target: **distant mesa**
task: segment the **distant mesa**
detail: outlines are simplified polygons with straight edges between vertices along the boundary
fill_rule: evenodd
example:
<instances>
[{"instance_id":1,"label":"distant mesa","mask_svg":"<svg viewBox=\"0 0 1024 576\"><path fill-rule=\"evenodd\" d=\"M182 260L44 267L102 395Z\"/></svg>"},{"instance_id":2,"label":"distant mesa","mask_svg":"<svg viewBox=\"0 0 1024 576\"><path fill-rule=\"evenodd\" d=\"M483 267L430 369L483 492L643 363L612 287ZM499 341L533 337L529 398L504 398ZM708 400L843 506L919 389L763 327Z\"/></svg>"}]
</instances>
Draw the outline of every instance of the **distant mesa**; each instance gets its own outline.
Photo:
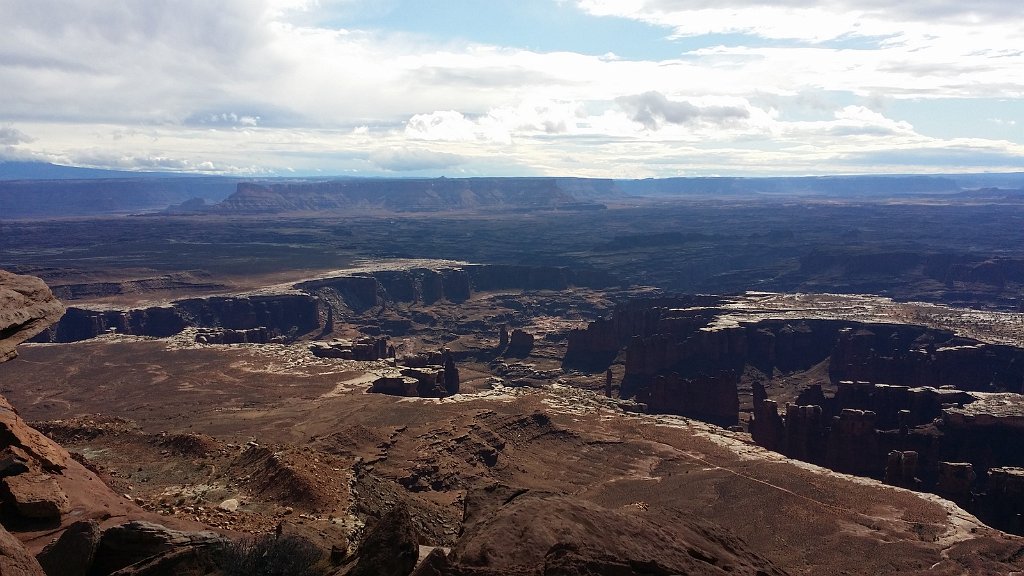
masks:
<instances>
[{"instance_id":1,"label":"distant mesa","mask_svg":"<svg viewBox=\"0 0 1024 576\"><path fill-rule=\"evenodd\" d=\"M1015 190L1024 189L1024 173L945 175L873 175L797 177L695 177L631 180L560 177L397 178L252 179L194 174L126 172L25 162L0 162L0 219L137 214L275 214L305 212L431 212L464 210L513 212L543 210L584 211L605 209L609 204L629 198L719 198L814 197L875 199L914 196L967 197L1002 202L1022 202Z\"/></svg>"},{"instance_id":2,"label":"distant mesa","mask_svg":"<svg viewBox=\"0 0 1024 576\"><path fill-rule=\"evenodd\" d=\"M457 179L440 178L436 179L373 179L320 181L244 182L239 184L236 192L219 204L211 208L210 212L266 213L349 210L381 210L401 212L423 212L476 209L575 209L602 208L599 200L620 197L621 193L613 180L562 178L475 178Z\"/></svg>"}]
</instances>

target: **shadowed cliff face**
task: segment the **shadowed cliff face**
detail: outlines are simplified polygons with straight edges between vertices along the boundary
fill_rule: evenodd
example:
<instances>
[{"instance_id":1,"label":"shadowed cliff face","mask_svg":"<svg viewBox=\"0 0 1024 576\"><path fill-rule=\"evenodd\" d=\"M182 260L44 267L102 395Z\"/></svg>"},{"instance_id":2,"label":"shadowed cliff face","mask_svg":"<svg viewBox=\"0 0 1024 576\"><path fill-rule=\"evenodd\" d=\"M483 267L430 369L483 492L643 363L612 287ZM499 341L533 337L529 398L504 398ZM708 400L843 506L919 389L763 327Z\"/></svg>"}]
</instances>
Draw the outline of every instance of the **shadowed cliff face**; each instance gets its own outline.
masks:
<instances>
[{"instance_id":1,"label":"shadowed cliff face","mask_svg":"<svg viewBox=\"0 0 1024 576\"><path fill-rule=\"evenodd\" d=\"M0 363L16 356L15 346L41 332L60 318L64 312L64 307L52 294L49 288L38 278L17 275L0 270Z\"/></svg>"},{"instance_id":2,"label":"shadowed cliff face","mask_svg":"<svg viewBox=\"0 0 1024 576\"><path fill-rule=\"evenodd\" d=\"M352 271L298 282L286 289L259 294L245 293L184 299L160 305L127 309L71 306L58 323L38 334L32 341L65 343L86 340L107 332L156 337L167 337L179 333L187 327L224 328L234 330L265 329L277 335L303 335L320 328L327 308L338 314L350 312L361 313L387 304L398 303L429 305L442 301L460 303L469 300L475 293L502 290L563 290L572 286L602 288L615 285L617 279L599 271L552 266L465 264L446 267L417 267L367 271Z\"/></svg>"}]
</instances>

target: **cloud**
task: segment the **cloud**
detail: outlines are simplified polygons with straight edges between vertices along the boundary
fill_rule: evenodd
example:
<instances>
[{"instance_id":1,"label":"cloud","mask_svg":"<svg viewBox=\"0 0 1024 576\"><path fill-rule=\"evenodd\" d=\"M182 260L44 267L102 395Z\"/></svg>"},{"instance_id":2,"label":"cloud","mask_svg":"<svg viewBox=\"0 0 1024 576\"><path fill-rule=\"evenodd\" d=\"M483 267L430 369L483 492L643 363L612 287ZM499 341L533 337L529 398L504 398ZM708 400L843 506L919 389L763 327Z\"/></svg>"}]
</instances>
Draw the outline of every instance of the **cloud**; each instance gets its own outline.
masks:
<instances>
[{"instance_id":1,"label":"cloud","mask_svg":"<svg viewBox=\"0 0 1024 576\"><path fill-rule=\"evenodd\" d=\"M568 101L532 100L513 106L502 106L494 108L482 114L470 115L453 110L446 110L414 115L406 123L404 133L409 139L459 142L489 142L511 144L516 137L544 134L549 135L567 134L579 132L587 120L580 103Z\"/></svg>"},{"instance_id":2,"label":"cloud","mask_svg":"<svg viewBox=\"0 0 1024 576\"><path fill-rule=\"evenodd\" d=\"M0 145L14 146L20 144L32 142L34 139L23 132L11 126L0 126Z\"/></svg>"},{"instance_id":3,"label":"cloud","mask_svg":"<svg viewBox=\"0 0 1024 576\"><path fill-rule=\"evenodd\" d=\"M397 172L431 170L454 167L464 163L466 159L454 154L418 149L399 148L401 149L386 149L377 151L371 154L370 158L373 163L384 170Z\"/></svg>"},{"instance_id":4,"label":"cloud","mask_svg":"<svg viewBox=\"0 0 1024 576\"><path fill-rule=\"evenodd\" d=\"M658 91L650 91L642 94L620 97L615 100L629 115L633 121L642 124L647 130L656 130L666 123L679 125L697 122L707 122L717 124L749 118L751 114L747 109L735 106L713 106L699 107L685 101L672 101Z\"/></svg>"},{"instance_id":5,"label":"cloud","mask_svg":"<svg viewBox=\"0 0 1024 576\"><path fill-rule=\"evenodd\" d=\"M184 119L183 123L216 127L257 127L261 121L261 116L254 114L238 114L234 112L223 112L219 113L214 113L194 115Z\"/></svg>"},{"instance_id":6,"label":"cloud","mask_svg":"<svg viewBox=\"0 0 1024 576\"><path fill-rule=\"evenodd\" d=\"M971 142L960 140L945 142L934 142L923 145L863 151L853 151L843 156L840 162L849 165L876 165L910 167L917 171L954 168L958 170L979 170L988 167L998 167L1019 170L1019 166L1024 165L1024 148L1011 146L1001 147L985 142Z\"/></svg>"},{"instance_id":7,"label":"cloud","mask_svg":"<svg viewBox=\"0 0 1024 576\"><path fill-rule=\"evenodd\" d=\"M658 56L643 57L640 48L609 57L635 39L607 38L608 45L572 51L569 37L552 53L515 45L498 46L382 28L339 29L336 22L386 22L398 3L363 0L182 0L174 2L1 1L5 26L0 45L0 121L18 125L0 129L0 151L110 168L227 171L249 170L375 174L404 169L618 176L755 171L853 169L846 159L873 151L947 146L958 129L989 138L992 148L1009 153L1024 140L1010 123L998 124L988 118L1015 119L1022 110L1011 103L1024 98L1024 60L1019 29L1023 7L1019 2L927 0L903 3L843 0L769 2L749 0L569 0L588 15L643 21L661 28L650 35ZM969 98L977 102L977 122L944 120L971 108ZM858 165L867 171L888 169L882 162ZM340 18L353 12L371 11L373 18ZM995 110L983 102L1011 101ZM1001 162L997 153L979 155Z\"/></svg>"},{"instance_id":8,"label":"cloud","mask_svg":"<svg viewBox=\"0 0 1024 576\"><path fill-rule=\"evenodd\" d=\"M422 114L417 114L411 117L406 124L405 135L415 139L454 141L473 141L482 136L479 124L469 119L463 113L453 110L446 110Z\"/></svg>"},{"instance_id":9,"label":"cloud","mask_svg":"<svg viewBox=\"0 0 1024 576\"><path fill-rule=\"evenodd\" d=\"M576 5L585 12L595 15L628 18L672 29L677 36L690 36L713 33L741 33L773 38L800 39L817 42L848 37L871 37L884 38L903 35L907 30L916 35L918 27L939 25L960 28L1005 24L1024 17L1024 6L1013 0L991 0L975 2L956 2L948 0L919 0L912 2L891 2L884 0L829 0L810 2L799 0L766 1L759 0L577 0Z\"/></svg>"}]
</instances>

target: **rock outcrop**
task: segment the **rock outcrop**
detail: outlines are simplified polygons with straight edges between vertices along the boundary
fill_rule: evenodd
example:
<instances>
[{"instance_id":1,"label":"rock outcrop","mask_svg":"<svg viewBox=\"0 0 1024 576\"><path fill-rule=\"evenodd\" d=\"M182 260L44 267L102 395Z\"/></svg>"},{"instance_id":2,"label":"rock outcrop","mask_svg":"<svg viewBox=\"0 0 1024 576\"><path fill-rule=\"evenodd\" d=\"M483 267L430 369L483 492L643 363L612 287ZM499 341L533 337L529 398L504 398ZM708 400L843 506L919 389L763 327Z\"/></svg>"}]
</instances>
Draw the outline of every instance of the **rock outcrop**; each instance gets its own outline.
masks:
<instances>
[{"instance_id":1,"label":"rock outcrop","mask_svg":"<svg viewBox=\"0 0 1024 576\"><path fill-rule=\"evenodd\" d=\"M755 443L794 458L843 472L872 477L902 487L935 492L954 501L1000 529L1011 531L1024 529L1013 512L1019 497L1014 473L1005 471L1024 467L1024 457L1016 447L1024 425L1024 396L1011 393L987 393L842 381L834 395L823 394L820 386L811 386L785 409L785 419L780 418L778 405L756 387L750 430Z\"/></svg>"},{"instance_id":2,"label":"rock outcrop","mask_svg":"<svg viewBox=\"0 0 1024 576\"><path fill-rule=\"evenodd\" d=\"M416 531L407 507L399 503L378 520L360 544L356 552L354 565L344 572L347 576L408 576L416 566L419 552L419 547Z\"/></svg>"},{"instance_id":3,"label":"rock outcrop","mask_svg":"<svg viewBox=\"0 0 1024 576\"><path fill-rule=\"evenodd\" d=\"M726 371L714 374L699 374L688 378L674 372L655 375L643 385L639 387L635 396L637 401L646 405L649 411L659 413L684 415L725 427L737 424L739 411L739 400L737 392L737 375L733 372Z\"/></svg>"},{"instance_id":4,"label":"rock outcrop","mask_svg":"<svg viewBox=\"0 0 1024 576\"><path fill-rule=\"evenodd\" d=\"M71 307L59 323L39 334L33 341L40 342L72 342L84 340L106 333L118 333L144 336L165 337L177 334L189 326L239 331L264 330L270 335L291 335L307 333L320 326L319 300L307 294L286 293L273 295L223 296L177 300L168 305L125 310Z\"/></svg>"},{"instance_id":5,"label":"rock outcrop","mask_svg":"<svg viewBox=\"0 0 1024 576\"><path fill-rule=\"evenodd\" d=\"M198 330L195 339L195 343L206 344L220 344L220 345L249 343L264 344L270 342L276 337L272 336L272 332L265 327L262 326L257 328L238 330L218 328L206 328Z\"/></svg>"},{"instance_id":6,"label":"rock outcrop","mask_svg":"<svg viewBox=\"0 0 1024 576\"><path fill-rule=\"evenodd\" d=\"M351 360L370 361L389 357L389 352L393 350L386 337L362 337L354 340L337 339L327 342L315 342L310 345L310 351L315 356L323 358L334 358Z\"/></svg>"},{"instance_id":7,"label":"rock outcrop","mask_svg":"<svg viewBox=\"0 0 1024 576\"><path fill-rule=\"evenodd\" d=\"M141 561L172 552L189 549L202 548L219 548L225 546L229 540L211 531L190 532L171 529L161 525L145 521L133 521L104 530L96 550L90 573L110 574Z\"/></svg>"},{"instance_id":8,"label":"rock outcrop","mask_svg":"<svg viewBox=\"0 0 1024 576\"><path fill-rule=\"evenodd\" d=\"M1018 395L1024 385L1024 349L970 339L946 330L913 325L862 322L818 316L802 318L787 310L779 319L759 310L739 312L722 297L679 297L638 300L617 307L612 315L571 333L564 366L603 369L625 350L625 371L619 395L642 402L649 412L678 414L725 426L736 425L739 408L739 374L775 379L780 374L818 374L836 391L826 394L822 384L808 386L784 406L768 397L763 385L753 381L749 431L757 444L788 456L844 472L883 479L900 486L940 492L1005 530L1024 529L1004 510L1013 509L1016 476L999 471L994 485L988 470L1024 467L1024 456L1015 447L1024 428L1024 396Z\"/></svg>"},{"instance_id":9,"label":"rock outcrop","mask_svg":"<svg viewBox=\"0 0 1024 576\"><path fill-rule=\"evenodd\" d=\"M578 366L604 369L625 347L627 383L668 371L741 369L748 364L766 374L804 370L827 361L830 381L862 381L912 387L951 385L961 390L989 392L1024 390L1024 349L1000 344L990 344L956 335L949 331L913 325L884 324L814 318L802 319L720 320L731 313L724 298L705 296L641 299L617 307L611 316L570 333L564 363L568 367Z\"/></svg>"},{"instance_id":10,"label":"rock outcrop","mask_svg":"<svg viewBox=\"0 0 1024 576\"><path fill-rule=\"evenodd\" d=\"M64 307L52 294L47 285L37 278L12 274L0 269L0 363L15 357L15 347L49 327L52 323L58 320L64 312Z\"/></svg>"},{"instance_id":11,"label":"rock outcrop","mask_svg":"<svg viewBox=\"0 0 1024 576\"><path fill-rule=\"evenodd\" d=\"M417 362L409 362L405 365L398 365L374 379L369 390L370 392L409 397L441 398L459 393L460 384L458 369L453 356L446 350L435 360L440 363Z\"/></svg>"},{"instance_id":12,"label":"rock outcrop","mask_svg":"<svg viewBox=\"0 0 1024 576\"><path fill-rule=\"evenodd\" d=\"M147 515L132 502L115 493L92 472L73 459L64 449L25 423L6 399L0 396L0 574L15 576L78 576L86 574L106 574L160 551L195 545L210 538L222 543L224 539L212 533L191 533L177 531L147 522L131 522L123 527L107 529L99 538L99 524L93 520ZM0 331L0 361L13 357L15 346L44 329L59 318L63 308L41 281L0 271L0 321L5 325ZM44 528L59 537L40 552L37 561L11 532L32 531ZM121 546L127 539L117 536L125 531L143 535L135 538L135 548Z\"/></svg>"},{"instance_id":13,"label":"rock outcrop","mask_svg":"<svg viewBox=\"0 0 1024 576\"><path fill-rule=\"evenodd\" d=\"M588 501L498 486L467 495L464 536L450 554L451 562L465 574L616 574L629 575L652 574L724 574L777 576L787 573L751 551L745 543L727 530L708 521L680 512L669 522L624 509L608 509Z\"/></svg>"},{"instance_id":14,"label":"rock outcrop","mask_svg":"<svg viewBox=\"0 0 1024 576\"><path fill-rule=\"evenodd\" d=\"M4 528L0 526L0 574L7 576L48 576L36 560L25 548L22 543Z\"/></svg>"},{"instance_id":15,"label":"rock outcrop","mask_svg":"<svg viewBox=\"0 0 1024 576\"><path fill-rule=\"evenodd\" d=\"M452 354L448 353L444 355L442 367L443 369L443 377L444 389L449 395L458 394L460 390L460 378L459 371Z\"/></svg>"},{"instance_id":16,"label":"rock outcrop","mask_svg":"<svg viewBox=\"0 0 1024 576\"><path fill-rule=\"evenodd\" d=\"M223 337L206 331L203 335L209 343L235 343L264 341L264 334L251 331L266 330L265 341L306 334L322 327L333 330L336 319L389 306L408 304L428 305L441 301L456 303L467 301L474 293L497 290L561 290L573 286L602 288L616 282L606 274L589 270L578 270L565 267L475 264L454 265L434 268L414 267L406 269L351 273L299 282L276 293L257 293L180 299L163 305L124 309L82 305L70 307L57 325L45 328L50 322L40 323L45 329L34 338L35 342L75 342L110 333L168 338L189 326L224 331ZM409 320L400 318L390 322L378 319L381 328L393 335L409 328Z\"/></svg>"},{"instance_id":17,"label":"rock outcrop","mask_svg":"<svg viewBox=\"0 0 1024 576\"><path fill-rule=\"evenodd\" d=\"M91 566L101 539L102 531L98 522L94 520L85 520L76 522L70 525L57 540L49 544L37 555L37 559L48 576L85 576Z\"/></svg>"}]
</instances>

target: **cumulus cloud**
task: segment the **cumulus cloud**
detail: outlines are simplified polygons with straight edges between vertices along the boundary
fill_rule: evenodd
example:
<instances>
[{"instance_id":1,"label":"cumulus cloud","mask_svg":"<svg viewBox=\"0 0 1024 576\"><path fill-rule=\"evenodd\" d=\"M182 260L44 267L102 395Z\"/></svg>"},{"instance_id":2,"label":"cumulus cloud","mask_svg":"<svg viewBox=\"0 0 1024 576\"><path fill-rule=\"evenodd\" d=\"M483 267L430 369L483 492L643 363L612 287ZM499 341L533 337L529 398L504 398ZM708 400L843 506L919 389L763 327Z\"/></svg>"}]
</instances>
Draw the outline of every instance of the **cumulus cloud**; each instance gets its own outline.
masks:
<instances>
[{"instance_id":1,"label":"cumulus cloud","mask_svg":"<svg viewBox=\"0 0 1024 576\"><path fill-rule=\"evenodd\" d=\"M0 145L14 146L19 144L32 142L34 139L23 132L11 126L0 126Z\"/></svg>"},{"instance_id":2,"label":"cumulus cloud","mask_svg":"<svg viewBox=\"0 0 1024 576\"><path fill-rule=\"evenodd\" d=\"M454 110L446 110L422 114L416 114L409 119L406 125L405 134L412 138L428 140L463 141L474 141L482 134L479 124L471 120L461 113Z\"/></svg>"},{"instance_id":3,"label":"cumulus cloud","mask_svg":"<svg viewBox=\"0 0 1024 576\"><path fill-rule=\"evenodd\" d=\"M511 144L516 137L527 137L541 134L552 135L578 133L588 120L579 103L570 101L533 100L510 106L496 107L482 114L470 115L452 110L446 110L414 115L406 123L404 134L411 139L434 140L458 142L484 141L498 143Z\"/></svg>"},{"instance_id":4,"label":"cumulus cloud","mask_svg":"<svg viewBox=\"0 0 1024 576\"><path fill-rule=\"evenodd\" d=\"M673 124L687 124L700 121L718 124L749 118L751 113L746 109L736 106L712 106L700 107L685 101L672 101L658 91L651 91L641 94L621 97L615 100L629 115L633 121L642 124L647 130L656 130L666 123Z\"/></svg>"},{"instance_id":5,"label":"cumulus cloud","mask_svg":"<svg viewBox=\"0 0 1024 576\"><path fill-rule=\"evenodd\" d=\"M238 114L234 112L221 112L208 114L194 115L184 120L184 124L194 124L218 127L257 127L261 121L261 116L253 114Z\"/></svg>"}]
</instances>

